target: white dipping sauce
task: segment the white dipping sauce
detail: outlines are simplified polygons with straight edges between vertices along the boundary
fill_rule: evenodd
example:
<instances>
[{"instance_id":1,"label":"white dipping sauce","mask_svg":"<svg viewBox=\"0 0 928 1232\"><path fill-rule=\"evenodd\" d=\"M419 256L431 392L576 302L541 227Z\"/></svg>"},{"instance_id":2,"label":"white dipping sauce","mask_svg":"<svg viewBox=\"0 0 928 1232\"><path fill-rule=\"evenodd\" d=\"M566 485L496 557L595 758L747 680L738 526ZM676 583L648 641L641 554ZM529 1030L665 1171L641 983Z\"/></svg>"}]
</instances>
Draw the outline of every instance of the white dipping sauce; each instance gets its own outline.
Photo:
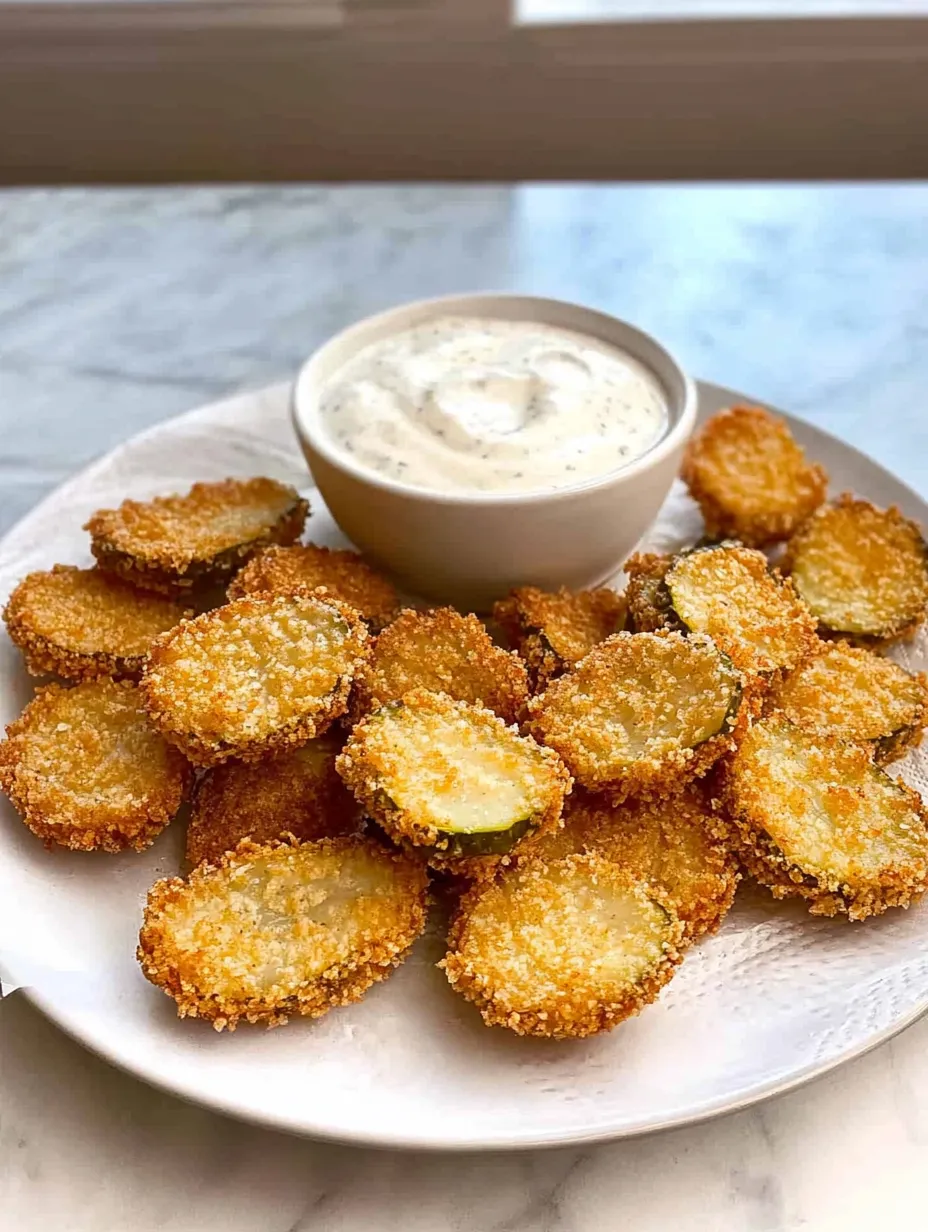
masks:
<instances>
[{"instance_id":1,"label":"white dipping sauce","mask_svg":"<svg viewBox=\"0 0 928 1232\"><path fill-rule=\"evenodd\" d=\"M448 316L435 318L416 328L384 338L364 348L330 378L320 394L320 422L333 442L356 462L379 475L422 489L507 492L561 488L603 476L642 456L666 433L669 412L662 387L650 371L622 350L580 333L542 323Z\"/></svg>"}]
</instances>

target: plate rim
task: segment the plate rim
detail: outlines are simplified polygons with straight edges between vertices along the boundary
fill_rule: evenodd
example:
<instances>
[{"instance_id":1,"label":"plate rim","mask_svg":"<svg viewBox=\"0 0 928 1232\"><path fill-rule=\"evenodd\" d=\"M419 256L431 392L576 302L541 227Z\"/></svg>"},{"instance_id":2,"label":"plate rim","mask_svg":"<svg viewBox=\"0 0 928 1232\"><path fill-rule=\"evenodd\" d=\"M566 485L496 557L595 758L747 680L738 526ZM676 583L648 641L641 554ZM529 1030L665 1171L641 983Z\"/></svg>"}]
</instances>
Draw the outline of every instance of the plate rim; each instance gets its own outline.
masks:
<instances>
[{"instance_id":1,"label":"plate rim","mask_svg":"<svg viewBox=\"0 0 928 1232\"><path fill-rule=\"evenodd\" d=\"M99 1040L51 996L25 983L17 991L55 1026L89 1052L151 1088L167 1092L192 1105L206 1108L246 1123L303 1138L360 1147L442 1153L447 1152L516 1151L575 1146L630 1139L701 1124L794 1091L871 1052L898 1035L928 1013L928 994L904 1015L878 1032L822 1061L811 1061L800 1070L732 1095L723 1095L694 1110L670 1115L657 1122L550 1131L534 1137L509 1133L497 1137L420 1137L409 1133L392 1136L336 1127L304 1119L298 1124L288 1117L258 1111L221 1096L205 1095L183 1080L156 1073ZM23 516L0 538L0 554L8 539L41 514L46 506L88 480L124 452L165 428L232 401L272 396L287 388L287 384L276 383L202 405L162 421L128 438L59 484ZM823 439L846 458L880 469L914 503L924 508L926 501L917 491L863 451L805 419L713 382L696 381L699 399L731 405L764 405L804 432Z\"/></svg>"}]
</instances>

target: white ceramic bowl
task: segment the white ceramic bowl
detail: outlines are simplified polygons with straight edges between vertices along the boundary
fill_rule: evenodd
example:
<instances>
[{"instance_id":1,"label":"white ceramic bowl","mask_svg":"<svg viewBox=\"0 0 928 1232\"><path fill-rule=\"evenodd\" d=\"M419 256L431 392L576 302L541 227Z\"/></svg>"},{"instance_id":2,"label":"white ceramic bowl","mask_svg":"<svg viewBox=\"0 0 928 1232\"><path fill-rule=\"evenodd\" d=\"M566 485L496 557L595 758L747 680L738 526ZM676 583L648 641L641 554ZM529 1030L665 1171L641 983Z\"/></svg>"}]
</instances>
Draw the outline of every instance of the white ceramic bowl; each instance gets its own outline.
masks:
<instances>
[{"instance_id":1,"label":"white ceramic bowl","mask_svg":"<svg viewBox=\"0 0 928 1232\"><path fill-rule=\"evenodd\" d=\"M562 585L574 589L596 586L615 572L656 517L680 465L682 452L695 422L697 398L693 383L666 349L651 336L614 317L566 302L518 295L482 294L439 298L406 304L366 319L331 338L303 365L293 389L292 420L317 487L340 528L371 560L393 574L412 593L482 612L514 586L532 584L550 590ZM318 415L319 394L326 381L364 346L444 314L539 322L575 330L622 348L653 372L665 390L670 413L669 431L645 455L615 471L577 485L539 493L431 492L380 476L349 458L327 437Z\"/></svg>"}]
</instances>

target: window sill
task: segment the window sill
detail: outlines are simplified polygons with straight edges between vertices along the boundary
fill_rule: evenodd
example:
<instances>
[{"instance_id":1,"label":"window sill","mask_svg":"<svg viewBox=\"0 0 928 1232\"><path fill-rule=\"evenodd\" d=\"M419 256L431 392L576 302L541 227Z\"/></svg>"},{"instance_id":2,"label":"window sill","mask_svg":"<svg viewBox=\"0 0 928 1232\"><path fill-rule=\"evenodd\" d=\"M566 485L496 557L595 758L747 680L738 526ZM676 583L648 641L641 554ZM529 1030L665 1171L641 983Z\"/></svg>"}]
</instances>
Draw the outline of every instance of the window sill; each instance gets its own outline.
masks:
<instances>
[{"instance_id":1,"label":"window sill","mask_svg":"<svg viewBox=\"0 0 928 1232\"><path fill-rule=\"evenodd\" d=\"M392 21L333 3L212 4L197 0L156 3L0 4L0 181L21 183L228 180L911 178L928 175L928 22L919 19L755 20L509 26L494 19L492 0L466 8L466 17L397 10Z\"/></svg>"}]
</instances>

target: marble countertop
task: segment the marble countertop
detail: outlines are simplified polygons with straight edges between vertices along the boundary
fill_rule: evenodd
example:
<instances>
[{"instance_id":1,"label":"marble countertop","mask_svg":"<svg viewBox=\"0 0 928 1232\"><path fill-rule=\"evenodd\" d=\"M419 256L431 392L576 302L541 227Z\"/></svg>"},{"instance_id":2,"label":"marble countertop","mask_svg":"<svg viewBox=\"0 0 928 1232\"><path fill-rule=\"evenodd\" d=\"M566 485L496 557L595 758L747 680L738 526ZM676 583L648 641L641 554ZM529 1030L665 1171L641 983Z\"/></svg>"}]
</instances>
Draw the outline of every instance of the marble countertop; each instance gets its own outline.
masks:
<instances>
[{"instance_id":1,"label":"marble countertop","mask_svg":"<svg viewBox=\"0 0 928 1232\"><path fill-rule=\"evenodd\" d=\"M5 529L62 478L133 432L204 401L286 377L315 342L366 313L411 297L492 286L577 299L635 320L664 337L693 373L790 409L864 448L917 489L928 491L928 185L861 187L562 187L268 188L0 193L0 530ZM869 1055L797 1092L700 1127L601 1147L503 1155L406 1155L311 1143L235 1123L145 1087L82 1050L15 995L0 1004L0 1230L12 1232L363 1232L592 1232L629 1227L636 1232L805 1229L852 1232L909 1222L926 1195L923 1159L928 1139L928 1019Z\"/></svg>"}]
</instances>

